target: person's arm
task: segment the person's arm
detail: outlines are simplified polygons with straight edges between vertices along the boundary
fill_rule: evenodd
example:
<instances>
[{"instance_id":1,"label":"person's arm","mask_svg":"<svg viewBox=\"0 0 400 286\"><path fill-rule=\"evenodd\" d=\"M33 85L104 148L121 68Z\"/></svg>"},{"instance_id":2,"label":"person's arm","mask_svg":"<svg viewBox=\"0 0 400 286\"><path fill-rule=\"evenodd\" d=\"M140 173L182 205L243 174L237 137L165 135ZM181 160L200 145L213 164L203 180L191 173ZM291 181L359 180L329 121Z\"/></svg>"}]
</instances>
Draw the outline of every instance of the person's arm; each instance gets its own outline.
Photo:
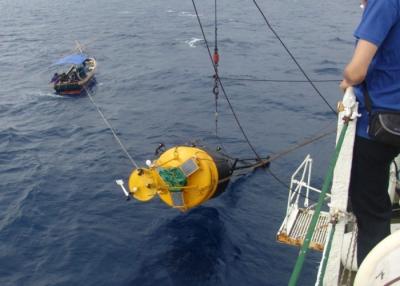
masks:
<instances>
[{"instance_id":1,"label":"person's arm","mask_svg":"<svg viewBox=\"0 0 400 286\"><path fill-rule=\"evenodd\" d=\"M370 64L378 48L376 45L368 41L360 39L358 42L352 58L346 67L343 73L344 78L340 85L341 89L344 91L347 87L359 84L364 81Z\"/></svg>"},{"instance_id":2,"label":"person's arm","mask_svg":"<svg viewBox=\"0 0 400 286\"><path fill-rule=\"evenodd\" d=\"M376 45L368 41L360 39L357 44L354 54L351 60L345 69L343 74L344 78L349 84L354 85L361 83L365 78L370 64L378 48Z\"/></svg>"}]
</instances>

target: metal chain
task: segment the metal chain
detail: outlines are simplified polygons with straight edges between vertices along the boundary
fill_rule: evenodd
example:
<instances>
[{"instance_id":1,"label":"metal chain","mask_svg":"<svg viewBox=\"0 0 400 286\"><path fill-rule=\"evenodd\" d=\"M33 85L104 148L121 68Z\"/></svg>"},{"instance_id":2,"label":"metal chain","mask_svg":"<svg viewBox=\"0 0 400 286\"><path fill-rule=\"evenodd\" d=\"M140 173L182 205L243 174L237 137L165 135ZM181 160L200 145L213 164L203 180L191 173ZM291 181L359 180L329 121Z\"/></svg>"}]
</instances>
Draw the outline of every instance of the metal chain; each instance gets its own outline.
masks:
<instances>
[{"instance_id":1,"label":"metal chain","mask_svg":"<svg viewBox=\"0 0 400 286\"><path fill-rule=\"evenodd\" d=\"M356 242L352 243L354 242L352 241L356 239L358 230L357 229L356 223L357 222L353 221L354 224L353 227L350 242L347 251L346 259L342 271L339 282L339 285L343 285L345 273L346 269L345 266L348 265L349 257L350 253L351 251L352 252L351 261L350 268L346 283L345 285L351 285L350 283L351 281L349 280L351 276L351 268L352 266L355 253L356 246ZM352 251L351 250L352 244L353 246L353 247Z\"/></svg>"},{"instance_id":2,"label":"metal chain","mask_svg":"<svg viewBox=\"0 0 400 286\"><path fill-rule=\"evenodd\" d=\"M358 233L358 228L356 223L355 222L354 229L355 227L354 236L354 240L352 253L351 260L351 267L353 264L354 258L356 254L356 249ZM347 285L351 286L351 275L348 275L347 280ZM349 274L351 274L350 272Z\"/></svg>"},{"instance_id":3,"label":"metal chain","mask_svg":"<svg viewBox=\"0 0 400 286\"><path fill-rule=\"evenodd\" d=\"M219 137L218 134L218 121L219 113L218 106L219 92L218 81L216 76L214 76L214 82L213 91L215 102L215 134L217 138Z\"/></svg>"}]
</instances>

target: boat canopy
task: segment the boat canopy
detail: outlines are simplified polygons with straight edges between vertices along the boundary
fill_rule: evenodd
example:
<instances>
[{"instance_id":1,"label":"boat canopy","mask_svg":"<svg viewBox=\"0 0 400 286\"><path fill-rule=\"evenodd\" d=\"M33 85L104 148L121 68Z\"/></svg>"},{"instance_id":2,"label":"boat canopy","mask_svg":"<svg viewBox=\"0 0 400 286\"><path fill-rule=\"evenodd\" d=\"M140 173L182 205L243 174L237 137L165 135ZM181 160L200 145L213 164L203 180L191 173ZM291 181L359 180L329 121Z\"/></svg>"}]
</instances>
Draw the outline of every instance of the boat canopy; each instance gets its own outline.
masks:
<instances>
[{"instance_id":1,"label":"boat canopy","mask_svg":"<svg viewBox=\"0 0 400 286\"><path fill-rule=\"evenodd\" d=\"M81 54L75 54L69 55L60 59L53 64L54 65L75 64L77 64L75 65L81 64L88 58L87 55L83 54L79 53Z\"/></svg>"}]
</instances>

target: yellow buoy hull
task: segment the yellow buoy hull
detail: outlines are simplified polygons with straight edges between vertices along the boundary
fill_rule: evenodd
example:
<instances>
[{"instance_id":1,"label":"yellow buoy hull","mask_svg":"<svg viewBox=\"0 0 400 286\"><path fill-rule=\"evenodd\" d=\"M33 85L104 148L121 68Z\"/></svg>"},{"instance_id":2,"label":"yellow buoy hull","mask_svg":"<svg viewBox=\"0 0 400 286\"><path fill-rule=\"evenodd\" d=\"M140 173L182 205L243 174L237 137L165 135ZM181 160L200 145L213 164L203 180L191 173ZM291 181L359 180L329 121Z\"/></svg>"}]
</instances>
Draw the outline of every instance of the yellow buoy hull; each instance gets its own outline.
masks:
<instances>
[{"instance_id":1,"label":"yellow buoy hull","mask_svg":"<svg viewBox=\"0 0 400 286\"><path fill-rule=\"evenodd\" d=\"M133 171L129 179L129 187L130 191L135 198L141 201L148 201L157 194L167 205L184 211L202 204L203 203L222 192L226 185L231 173L229 161L219 159L216 163L216 158L204 150L196 147L184 146L177 146L166 151L157 159L152 164L149 169L137 169ZM183 176L185 182L183 185L175 186L170 183L162 174L162 170L174 170Z\"/></svg>"}]
</instances>

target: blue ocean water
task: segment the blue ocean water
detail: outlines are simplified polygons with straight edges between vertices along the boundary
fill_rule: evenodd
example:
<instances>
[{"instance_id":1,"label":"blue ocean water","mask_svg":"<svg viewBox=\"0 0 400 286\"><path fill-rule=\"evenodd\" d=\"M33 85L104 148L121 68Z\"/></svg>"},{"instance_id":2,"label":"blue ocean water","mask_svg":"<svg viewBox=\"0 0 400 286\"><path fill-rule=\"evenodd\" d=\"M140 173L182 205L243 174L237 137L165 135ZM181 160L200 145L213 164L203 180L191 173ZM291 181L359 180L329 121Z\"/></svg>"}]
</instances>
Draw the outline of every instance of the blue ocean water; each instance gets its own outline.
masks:
<instances>
[{"instance_id":1,"label":"blue ocean water","mask_svg":"<svg viewBox=\"0 0 400 286\"><path fill-rule=\"evenodd\" d=\"M152 157L160 141L170 146L196 141L216 147L212 85L212 69L190 1L62 0L1 0L0 8L0 285L287 285L299 249L278 244L274 238L286 211L287 190L262 170L234 181L222 196L186 213L180 213L167 207L157 199L147 203L125 200L114 180L127 179L132 168L87 97L61 97L54 94L48 82L53 72L49 65L61 56L69 53L77 40L87 46L87 52L97 58L98 70L94 98L139 164ZM272 154L335 123L336 119L308 83L244 82L225 80L225 88L252 143L261 155ZM340 79L341 70L351 55L353 44L352 32L361 14L357 1L330 1L264 0L259 3L279 34L312 79ZM302 75L266 26L251 1L221 0L219 4L220 76L303 80ZM320 142L297 151L273 163L270 169L286 182L308 152L314 157L313 184L320 187L334 144L333 135ZM225 100L220 98L219 132L227 151L234 156L253 157L235 123ZM213 44L213 1L199 1L198 6L208 39ZM313 285L320 255L312 252L307 259L299 285ZM341 96L336 82L316 83L333 107Z\"/></svg>"}]
</instances>

